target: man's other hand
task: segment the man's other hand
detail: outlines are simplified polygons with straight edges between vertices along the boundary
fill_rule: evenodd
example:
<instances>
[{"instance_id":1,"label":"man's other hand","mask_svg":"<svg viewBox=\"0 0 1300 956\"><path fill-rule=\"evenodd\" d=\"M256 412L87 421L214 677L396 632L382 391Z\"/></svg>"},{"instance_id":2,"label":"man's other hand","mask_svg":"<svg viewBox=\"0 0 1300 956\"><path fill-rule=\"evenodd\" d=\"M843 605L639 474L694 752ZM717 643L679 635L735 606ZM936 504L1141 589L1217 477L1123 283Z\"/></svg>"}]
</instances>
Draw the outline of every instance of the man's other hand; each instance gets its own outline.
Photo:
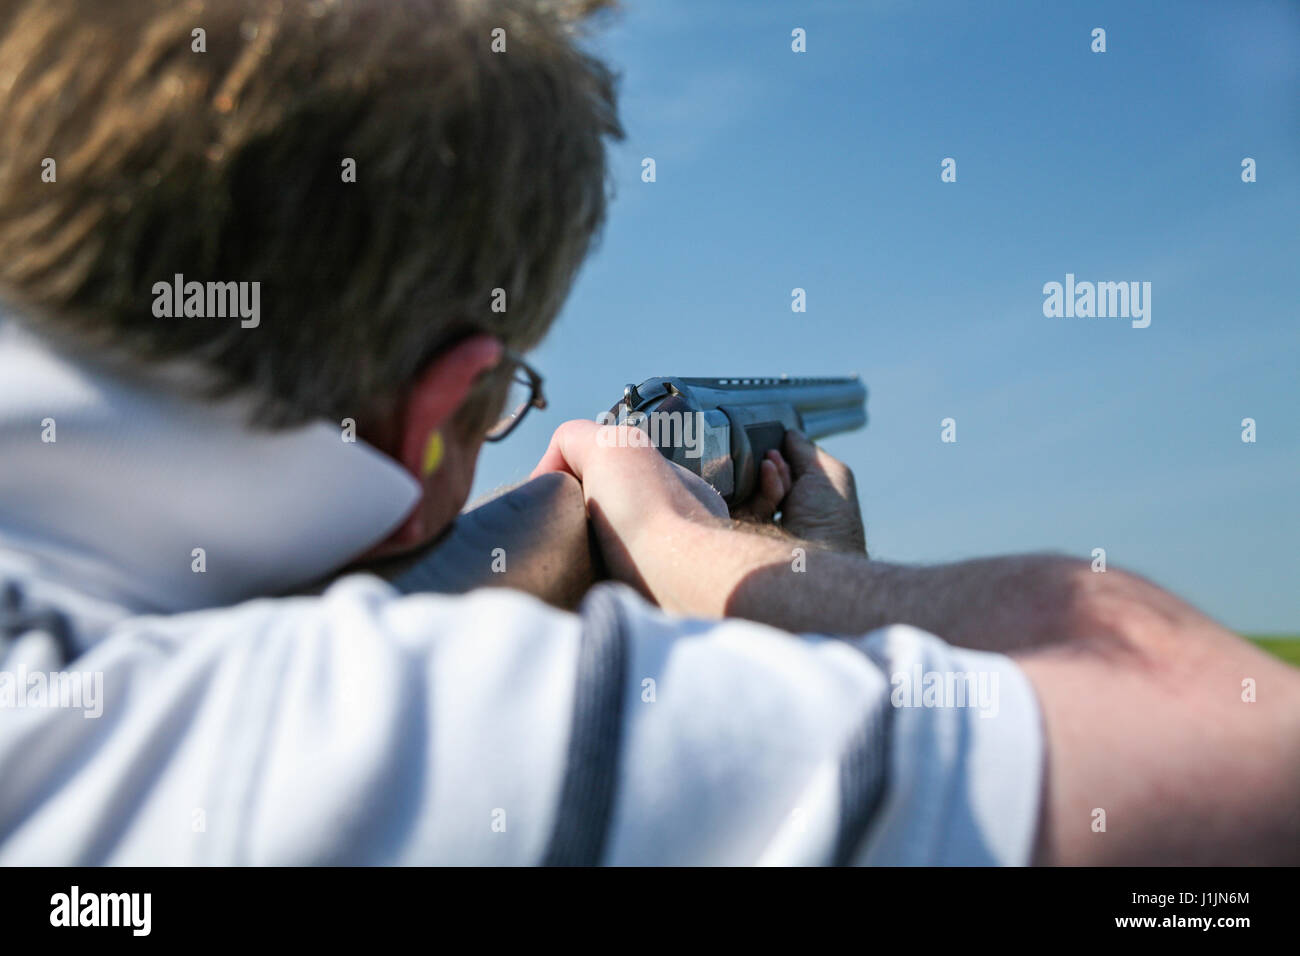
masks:
<instances>
[{"instance_id":1,"label":"man's other hand","mask_svg":"<svg viewBox=\"0 0 1300 956\"><path fill-rule=\"evenodd\" d=\"M788 430L785 437L783 457L773 451L779 465L794 477L781 507L781 526L795 537L822 545L833 550L861 554L866 554L865 534L852 471L849 467L823 450L798 431Z\"/></svg>"},{"instance_id":2,"label":"man's other hand","mask_svg":"<svg viewBox=\"0 0 1300 956\"><path fill-rule=\"evenodd\" d=\"M796 538L837 551L866 554L865 536L852 470L814 444L799 431L786 431L783 452L770 450L761 463L758 485L750 500L732 511L733 518L761 523L772 521L780 513L780 527Z\"/></svg>"}]
</instances>

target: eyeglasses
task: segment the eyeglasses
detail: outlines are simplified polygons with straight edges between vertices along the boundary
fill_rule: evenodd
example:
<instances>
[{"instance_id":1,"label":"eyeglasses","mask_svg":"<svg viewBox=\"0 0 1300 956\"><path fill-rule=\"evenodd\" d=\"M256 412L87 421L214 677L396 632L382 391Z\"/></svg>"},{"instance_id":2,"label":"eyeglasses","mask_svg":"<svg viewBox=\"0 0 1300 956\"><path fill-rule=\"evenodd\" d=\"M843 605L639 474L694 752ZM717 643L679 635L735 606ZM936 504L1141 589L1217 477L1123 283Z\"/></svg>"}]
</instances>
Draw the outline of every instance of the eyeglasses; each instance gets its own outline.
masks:
<instances>
[{"instance_id":1,"label":"eyeglasses","mask_svg":"<svg viewBox=\"0 0 1300 956\"><path fill-rule=\"evenodd\" d=\"M506 412L485 435L485 441L495 442L503 440L516 428L531 408L546 409L547 403L542 391L542 376L520 356L507 349L503 354L503 362L509 362L515 366L506 402L503 407Z\"/></svg>"}]
</instances>

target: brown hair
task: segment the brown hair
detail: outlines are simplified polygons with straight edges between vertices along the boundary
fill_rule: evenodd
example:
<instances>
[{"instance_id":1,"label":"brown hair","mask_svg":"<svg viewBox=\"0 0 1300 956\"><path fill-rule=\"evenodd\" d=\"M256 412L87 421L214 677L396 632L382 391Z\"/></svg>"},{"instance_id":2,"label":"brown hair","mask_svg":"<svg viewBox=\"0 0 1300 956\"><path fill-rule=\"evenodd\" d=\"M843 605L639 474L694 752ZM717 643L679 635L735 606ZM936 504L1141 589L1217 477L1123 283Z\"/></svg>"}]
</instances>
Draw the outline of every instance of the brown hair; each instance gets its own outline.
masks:
<instances>
[{"instance_id":1,"label":"brown hair","mask_svg":"<svg viewBox=\"0 0 1300 956\"><path fill-rule=\"evenodd\" d=\"M218 392L251 391L263 422L285 425L315 416L356 418L388 410L436 349L467 331L488 331L518 350L534 345L552 322L605 215L605 137L620 137L611 73L578 44L574 26L602 0L0 0L0 292L39 326L146 361L194 358L216 376ZM197 281L261 281L260 326L243 329L238 319L154 317L152 286L178 273ZM57 182L41 181L44 159L57 162ZM507 312L491 311L496 288L505 289ZM355 160L356 182L343 182L343 160ZM205 31L206 53L192 49L197 29Z\"/></svg>"}]
</instances>

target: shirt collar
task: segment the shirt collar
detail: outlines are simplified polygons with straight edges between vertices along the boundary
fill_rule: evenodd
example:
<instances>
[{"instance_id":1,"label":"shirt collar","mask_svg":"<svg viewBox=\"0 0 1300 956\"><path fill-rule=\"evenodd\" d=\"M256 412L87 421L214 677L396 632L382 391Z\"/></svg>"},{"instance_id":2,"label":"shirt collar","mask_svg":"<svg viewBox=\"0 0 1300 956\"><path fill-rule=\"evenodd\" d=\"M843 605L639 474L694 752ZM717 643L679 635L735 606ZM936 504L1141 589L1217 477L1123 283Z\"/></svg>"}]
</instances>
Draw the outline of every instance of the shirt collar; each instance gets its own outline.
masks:
<instances>
[{"instance_id":1,"label":"shirt collar","mask_svg":"<svg viewBox=\"0 0 1300 956\"><path fill-rule=\"evenodd\" d=\"M372 547L399 525L420 498L420 484L393 460L361 441L344 441L343 428L323 421L287 430L261 431L247 426L249 403L241 398L209 403L180 397L176 391L75 357L0 314L0 550L51 583L136 612L169 612L225 605L257 595L279 593L325 576Z\"/></svg>"}]
</instances>

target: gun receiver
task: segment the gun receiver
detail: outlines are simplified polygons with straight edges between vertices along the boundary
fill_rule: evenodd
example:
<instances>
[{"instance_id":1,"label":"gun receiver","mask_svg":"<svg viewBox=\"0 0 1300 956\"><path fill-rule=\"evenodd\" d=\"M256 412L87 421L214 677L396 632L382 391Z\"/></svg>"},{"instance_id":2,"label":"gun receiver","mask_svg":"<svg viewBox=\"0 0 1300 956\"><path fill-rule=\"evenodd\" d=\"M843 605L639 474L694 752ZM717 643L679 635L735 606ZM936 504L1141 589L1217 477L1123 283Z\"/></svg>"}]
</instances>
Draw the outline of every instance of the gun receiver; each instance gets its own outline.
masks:
<instances>
[{"instance_id":1,"label":"gun receiver","mask_svg":"<svg viewBox=\"0 0 1300 956\"><path fill-rule=\"evenodd\" d=\"M797 428L814 440L865 426L867 388L858 377L794 378L784 376L776 378L703 378L657 377L626 387L623 398L598 420L604 423L626 423L641 428L666 457L707 480L731 506L744 502L755 490L759 465L769 449L780 449L786 429Z\"/></svg>"}]
</instances>

